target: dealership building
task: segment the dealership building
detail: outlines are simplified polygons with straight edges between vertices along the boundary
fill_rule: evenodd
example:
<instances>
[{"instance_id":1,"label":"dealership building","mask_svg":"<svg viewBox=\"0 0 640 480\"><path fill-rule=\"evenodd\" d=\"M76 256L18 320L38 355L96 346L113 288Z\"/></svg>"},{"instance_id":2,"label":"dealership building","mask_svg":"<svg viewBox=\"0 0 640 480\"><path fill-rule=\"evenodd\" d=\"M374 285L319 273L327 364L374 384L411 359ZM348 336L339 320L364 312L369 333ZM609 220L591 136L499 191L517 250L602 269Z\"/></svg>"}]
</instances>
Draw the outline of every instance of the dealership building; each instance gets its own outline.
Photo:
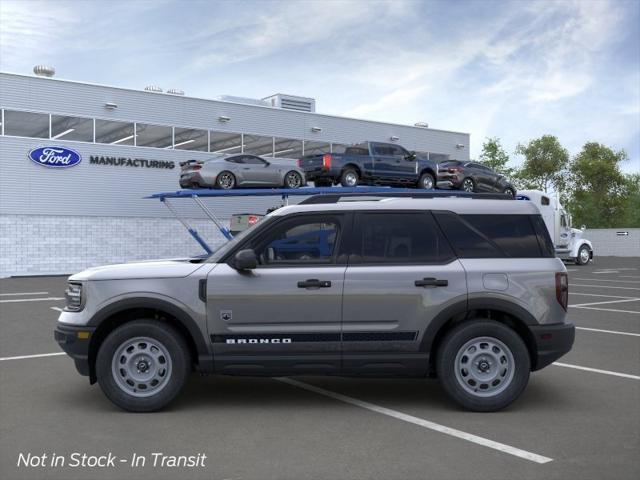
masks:
<instances>
[{"instance_id":1,"label":"dealership building","mask_svg":"<svg viewBox=\"0 0 640 480\"><path fill-rule=\"evenodd\" d=\"M214 154L249 153L291 161L308 154L344 151L345 146L367 140L398 143L407 149L427 153L434 160L469 158L469 134L439 130L423 125L410 126L340 117L315 113L315 99L279 94L259 100L225 96L214 99L193 98L178 90L162 91L158 86L135 90L52 78L53 70L46 67L35 67L36 76L0 73L0 276L72 273L91 266L126 261L175 257L201 253L200 248L160 201L143 198L153 193L178 190L179 162L191 159L208 159ZM207 205L225 222L234 213L263 213L269 208L281 204L281 197L241 197L228 199L206 199ZM213 246L223 241L217 230L189 200L175 202L178 209ZM67 158L66 168L53 168L33 159L35 151L40 159L61 150Z\"/></svg>"}]
</instances>

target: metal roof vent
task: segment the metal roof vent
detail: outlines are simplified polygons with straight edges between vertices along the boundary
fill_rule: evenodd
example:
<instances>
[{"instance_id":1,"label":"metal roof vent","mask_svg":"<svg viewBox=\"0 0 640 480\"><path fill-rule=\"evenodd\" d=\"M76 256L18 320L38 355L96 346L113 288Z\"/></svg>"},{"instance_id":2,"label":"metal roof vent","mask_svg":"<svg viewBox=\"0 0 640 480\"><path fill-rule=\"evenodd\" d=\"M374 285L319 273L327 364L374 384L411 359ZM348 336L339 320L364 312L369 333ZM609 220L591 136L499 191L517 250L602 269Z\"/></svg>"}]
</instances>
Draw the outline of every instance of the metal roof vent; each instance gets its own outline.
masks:
<instances>
[{"instance_id":1,"label":"metal roof vent","mask_svg":"<svg viewBox=\"0 0 640 480\"><path fill-rule=\"evenodd\" d=\"M284 94L276 94L265 98L262 100L269 102L271 106L279 108L305 112L315 112L315 99L312 98L296 96Z\"/></svg>"},{"instance_id":2,"label":"metal roof vent","mask_svg":"<svg viewBox=\"0 0 640 480\"><path fill-rule=\"evenodd\" d=\"M418 122L414 124L414 126L422 128L427 128L429 127L428 123L424 122Z\"/></svg>"},{"instance_id":3,"label":"metal roof vent","mask_svg":"<svg viewBox=\"0 0 640 480\"><path fill-rule=\"evenodd\" d=\"M167 94L169 94L183 96L185 95L185 92L183 90L177 89L172 88L172 89L167 90Z\"/></svg>"},{"instance_id":4,"label":"metal roof vent","mask_svg":"<svg viewBox=\"0 0 640 480\"><path fill-rule=\"evenodd\" d=\"M36 65L33 69L34 74L38 76L47 77L52 78L55 74L55 68L51 66L40 65Z\"/></svg>"},{"instance_id":5,"label":"metal roof vent","mask_svg":"<svg viewBox=\"0 0 640 480\"><path fill-rule=\"evenodd\" d=\"M146 91L157 93L162 93L163 91L164 90L160 87L155 85L151 85L147 86L143 89Z\"/></svg>"}]
</instances>

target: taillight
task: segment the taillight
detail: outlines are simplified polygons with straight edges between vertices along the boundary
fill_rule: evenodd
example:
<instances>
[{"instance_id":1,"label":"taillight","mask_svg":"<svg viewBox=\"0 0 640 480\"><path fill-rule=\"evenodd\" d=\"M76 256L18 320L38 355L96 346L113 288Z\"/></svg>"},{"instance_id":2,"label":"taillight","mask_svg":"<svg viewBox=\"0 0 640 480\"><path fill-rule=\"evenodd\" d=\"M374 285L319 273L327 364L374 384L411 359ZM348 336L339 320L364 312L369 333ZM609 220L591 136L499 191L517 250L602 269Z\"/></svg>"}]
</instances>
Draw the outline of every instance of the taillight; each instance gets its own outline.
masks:
<instances>
[{"instance_id":1,"label":"taillight","mask_svg":"<svg viewBox=\"0 0 640 480\"><path fill-rule=\"evenodd\" d=\"M202 165L200 164L196 164L189 167L193 170L200 170L202 167Z\"/></svg>"},{"instance_id":2,"label":"taillight","mask_svg":"<svg viewBox=\"0 0 640 480\"><path fill-rule=\"evenodd\" d=\"M327 170L331 168L331 155L329 154L324 154L322 158L323 163L322 166L323 169Z\"/></svg>"},{"instance_id":3,"label":"taillight","mask_svg":"<svg viewBox=\"0 0 640 480\"><path fill-rule=\"evenodd\" d=\"M568 277L567 273L561 272L555 274L556 296L558 302L566 312L568 304Z\"/></svg>"},{"instance_id":4,"label":"taillight","mask_svg":"<svg viewBox=\"0 0 640 480\"><path fill-rule=\"evenodd\" d=\"M301 159L297 159L297 166L300 167L301 167Z\"/></svg>"},{"instance_id":5,"label":"taillight","mask_svg":"<svg viewBox=\"0 0 640 480\"><path fill-rule=\"evenodd\" d=\"M248 225L251 226L257 223L258 221L258 217L254 215L249 215L248 218Z\"/></svg>"},{"instance_id":6,"label":"taillight","mask_svg":"<svg viewBox=\"0 0 640 480\"><path fill-rule=\"evenodd\" d=\"M460 169L458 168L449 168L448 171L450 173L456 173L460 171Z\"/></svg>"}]
</instances>

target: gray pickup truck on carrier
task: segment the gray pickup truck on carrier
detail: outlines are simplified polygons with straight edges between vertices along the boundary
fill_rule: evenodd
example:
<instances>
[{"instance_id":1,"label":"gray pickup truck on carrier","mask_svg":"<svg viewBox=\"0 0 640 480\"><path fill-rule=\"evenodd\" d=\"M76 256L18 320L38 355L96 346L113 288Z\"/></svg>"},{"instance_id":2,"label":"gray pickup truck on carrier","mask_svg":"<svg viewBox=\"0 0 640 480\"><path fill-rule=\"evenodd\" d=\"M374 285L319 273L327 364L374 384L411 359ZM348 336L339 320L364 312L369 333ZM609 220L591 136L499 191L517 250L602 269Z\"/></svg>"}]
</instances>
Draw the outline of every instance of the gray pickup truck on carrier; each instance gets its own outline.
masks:
<instances>
[{"instance_id":1,"label":"gray pickup truck on carrier","mask_svg":"<svg viewBox=\"0 0 640 480\"><path fill-rule=\"evenodd\" d=\"M543 368L572 349L575 327L567 321L568 283L565 265L557 258L540 213L532 203L472 195L468 198L448 198L433 192L416 192L415 197L341 198L337 195L313 196L298 205L280 208L206 258L135 263L88 269L69 278L66 305L55 330L55 340L74 359L78 371L100 386L108 398L123 409L140 412L159 410L176 397L191 372L254 376L319 375L410 377L437 377L447 394L460 405L474 411L494 411L509 405L524 391L531 371Z\"/></svg>"},{"instance_id":2,"label":"gray pickup truck on carrier","mask_svg":"<svg viewBox=\"0 0 640 480\"><path fill-rule=\"evenodd\" d=\"M304 170L307 181L313 181L315 186L321 187L339 184L345 187L354 187L358 185L389 185L415 187L425 189L432 189L436 187L438 171L437 163L424 156L408 151L399 145L375 142L365 142L360 144L347 147L343 154L329 153L306 156L299 160L298 166Z\"/></svg>"}]
</instances>

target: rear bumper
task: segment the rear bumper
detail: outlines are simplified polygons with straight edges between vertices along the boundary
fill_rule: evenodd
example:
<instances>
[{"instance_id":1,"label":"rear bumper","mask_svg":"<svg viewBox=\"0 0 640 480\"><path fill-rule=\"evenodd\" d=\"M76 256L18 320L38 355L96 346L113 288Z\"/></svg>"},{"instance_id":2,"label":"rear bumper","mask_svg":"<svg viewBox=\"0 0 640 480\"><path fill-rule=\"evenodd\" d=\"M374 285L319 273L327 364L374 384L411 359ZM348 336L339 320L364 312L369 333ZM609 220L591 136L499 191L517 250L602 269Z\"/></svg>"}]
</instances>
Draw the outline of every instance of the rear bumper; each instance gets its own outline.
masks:
<instances>
[{"instance_id":1,"label":"rear bumper","mask_svg":"<svg viewBox=\"0 0 640 480\"><path fill-rule=\"evenodd\" d=\"M575 337L575 326L571 323L534 326L529 326L535 340L537 357L532 369L532 371L538 370L545 367L561 357L570 351L573 345Z\"/></svg>"},{"instance_id":2,"label":"rear bumper","mask_svg":"<svg viewBox=\"0 0 640 480\"><path fill-rule=\"evenodd\" d=\"M209 186L200 173L187 173L181 175L179 182L181 188L190 188L196 186L200 186L205 187Z\"/></svg>"},{"instance_id":3,"label":"rear bumper","mask_svg":"<svg viewBox=\"0 0 640 480\"><path fill-rule=\"evenodd\" d=\"M438 174L437 185L440 188L460 188L463 178L453 174L443 174Z\"/></svg>"},{"instance_id":4,"label":"rear bumper","mask_svg":"<svg viewBox=\"0 0 640 480\"><path fill-rule=\"evenodd\" d=\"M95 330L93 327L65 325L59 323L54 331L54 337L56 341L65 352L74 360L76 368L81 375L86 376L90 376L89 353L89 346L91 338Z\"/></svg>"}]
</instances>

